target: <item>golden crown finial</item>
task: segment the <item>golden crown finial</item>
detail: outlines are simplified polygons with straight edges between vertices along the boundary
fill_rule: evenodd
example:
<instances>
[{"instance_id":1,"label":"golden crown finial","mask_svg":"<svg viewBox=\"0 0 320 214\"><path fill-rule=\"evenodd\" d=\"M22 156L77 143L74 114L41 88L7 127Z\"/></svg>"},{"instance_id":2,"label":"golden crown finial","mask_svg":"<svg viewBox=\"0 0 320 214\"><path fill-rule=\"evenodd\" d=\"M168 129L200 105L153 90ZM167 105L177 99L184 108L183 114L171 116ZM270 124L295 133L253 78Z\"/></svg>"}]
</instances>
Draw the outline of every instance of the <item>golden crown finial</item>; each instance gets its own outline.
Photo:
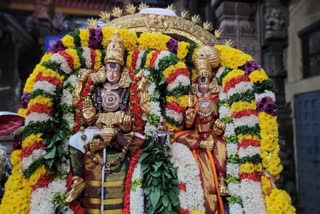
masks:
<instances>
[{"instance_id":1,"label":"golden crown finial","mask_svg":"<svg viewBox=\"0 0 320 214\"><path fill-rule=\"evenodd\" d=\"M105 59L105 63L111 62L115 63L119 63L120 65L124 65L124 59L123 61L124 51L124 44L119 34L118 30L116 30L114 34L109 38L109 43L107 47Z\"/></svg>"},{"instance_id":2,"label":"golden crown finial","mask_svg":"<svg viewBox=\"0 0 320 214\"><path fill-rule=\"evenodd\" d=\"M98 26L98 20L96 19L90 18L92 19L88 19L88 28L97 28Z\"/></svg>"},{"instance_id":3,"label":"golden crown finial","mask_svg":"<svg viewBox=\"0 0 320 214\"><path fill-rule=\"evenodd\" d=\"M201 23L201 19L199 15L195 15L191 17L191 21L196 24L200 24Z\"/></svg>"},{"instance_id":4,"label":"golden crown finial","mask_svg":"<svg viewBox=\"0 0 320 214\"><path fill-rule=\"evenodd\" d=\"M224 43L226 46L235 47L235 42L233 40L229 39L227 41L226 39Z\"/></svg>"},{"instance_id":5,"label":"golden crown finial","mask_svg":"<svg viewBox=\"0 0 320 214\"><path fill-rule=\"evenodd\" d=\"M100 16L100 20L105 23L109 22L111 17L111 14L109 12L105 11L101 11Z\"/></svg>"},{"instance_id":6,"label":"golden crown finial","mask_svg":"<svg viewBox=\"0 0 320 214\"><path fill-rule=\"evenodd\" d=\"M181 12L181 17L185 19L190 19L190 12L187 10L185 10Z\"/></svg>"},{"instance_id":7,"label":"golden crown finial","mask_svg":"<svg viewBox=\"0 0 320 214\"><path fill-rule=\"evenodd\" d=\"M213 30L213 26L212 22L204 22L203 24L203 28L208 31L212 31Z\"/></svg>"},{"instance_id":8,"label":"golden crown finial","mask_svg":"<svg viewBox=\"0 0 320 214\"><path fill-rule=\"evenodd\" d=\"M142 9L149 8L149 6L145 3L141 2L138 7L138 10L141 11Z\"/></svg>"},{"instance_id":9,"label":"golden crown finial","mask_svg":"<svg viewBox=\"0 0 320 214\"><path fill-rule=\"evenodd\" d=\"M220 63L220 55L217 49L212 46L203 46L197 51L194 60L194 65L198 73L198 76L201 77L201 76L208 77L212 77L212 68L213 68L217 67Z\"/></svg>"},{"instance_id":10,"label":"golden crown finial","mask_svg":"<svg viewBox=\"0 0 320 214\"><path fill-rule=\"evenodd\" d=\"M135 8L137 7L132 4L130 2L126 7L126 12L132 15L133 14L135 14L137 8Z\"/></svg>"},{"instance_id":11,"label":"golden crown finial","mask_svg":"<svg viewBox=\"0 0 320 214\"><path fill-rule=\"evenodd\" d=\"M216 39L221 40L223 35L223 31L219 29L217 29L216 31L215 29L214 35Z\"/></svg>"},{"instance_id":12,"label":"golden crown finial","mask_svg":"<svg viewBox=\"0 0 320 214\"><path fill-rule=\"evenodd\" d=\"M173 11L177 10L176 9L175 7L174 4L171 4L166 8Z\"/></svg>"},{"instance_id":13,"label":"golden crown finial","mask_svg":"<svg viewBox=\"0 0 320 214\"><path fill-rule=\"evenodd\" d=\"M112 16L118 18L122 16L123 10L118 7L114 7L111 14Z\"/></svg>"}]
</instances>

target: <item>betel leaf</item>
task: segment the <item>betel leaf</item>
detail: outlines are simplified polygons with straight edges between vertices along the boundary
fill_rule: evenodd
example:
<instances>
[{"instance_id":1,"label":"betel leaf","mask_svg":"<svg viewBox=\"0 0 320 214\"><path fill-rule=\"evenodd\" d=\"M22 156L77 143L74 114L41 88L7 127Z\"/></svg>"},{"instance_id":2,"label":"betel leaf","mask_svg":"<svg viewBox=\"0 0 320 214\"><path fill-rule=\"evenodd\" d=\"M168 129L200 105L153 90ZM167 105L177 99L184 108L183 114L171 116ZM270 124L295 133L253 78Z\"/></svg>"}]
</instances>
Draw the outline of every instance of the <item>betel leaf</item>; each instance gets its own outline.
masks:
<instances>
[{"instance_id":1,"label":"betel leaf","mask_svg":"<svg viewBox=\"0 0 320 214\"><path fill-rule=\"evenodd\" d=\"M156 207L159 201L160 197L160 190L157 188L156 188L151 192L150 196L150 200L153 207Z\"/></svg>"},{"instance_id":2,"label":"betel leaf","mask_svg":"<svg viewBox=\"0 0 320 214\"><path fill-rule=\"evenodd\" d=\"M52 148L48 153L47 151L47 154L42 157L45 159L53 159L56 153L56 147L55 146L53 147Z\"/></svg>"}]
</instances>

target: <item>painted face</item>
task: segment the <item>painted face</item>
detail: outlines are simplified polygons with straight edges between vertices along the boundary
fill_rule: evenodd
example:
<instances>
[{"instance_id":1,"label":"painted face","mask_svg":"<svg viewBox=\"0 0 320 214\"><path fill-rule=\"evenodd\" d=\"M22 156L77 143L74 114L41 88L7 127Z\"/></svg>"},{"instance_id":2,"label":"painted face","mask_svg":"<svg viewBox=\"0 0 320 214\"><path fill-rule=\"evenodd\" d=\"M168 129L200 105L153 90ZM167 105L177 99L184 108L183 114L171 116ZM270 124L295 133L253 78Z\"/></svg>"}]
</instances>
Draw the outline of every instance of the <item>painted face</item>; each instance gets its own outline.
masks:
<instances>
[{"instance_id":1,"label":"painted face","mask_svg":"<svg viewBox=\"0 0 320 214\"><path fill-rule=\"evenodd\" d=\"M203 94L207 93L209 91L210 81L208 77L199 77L198 80L198 91Z\"/></svg>"},{"instance_id":2,"label":"painted face","mask_svg":"<svg viewBox=\"0 0 320 214\"><path fill-rule=\"evenodd\" d=\"M121 72L120 74L121 69L120 64L116 63L115 63L110 62L106 64L106 74L107 80L110 84L114 84L118 82L120 80Z\"/></svg>"}]
</instances>

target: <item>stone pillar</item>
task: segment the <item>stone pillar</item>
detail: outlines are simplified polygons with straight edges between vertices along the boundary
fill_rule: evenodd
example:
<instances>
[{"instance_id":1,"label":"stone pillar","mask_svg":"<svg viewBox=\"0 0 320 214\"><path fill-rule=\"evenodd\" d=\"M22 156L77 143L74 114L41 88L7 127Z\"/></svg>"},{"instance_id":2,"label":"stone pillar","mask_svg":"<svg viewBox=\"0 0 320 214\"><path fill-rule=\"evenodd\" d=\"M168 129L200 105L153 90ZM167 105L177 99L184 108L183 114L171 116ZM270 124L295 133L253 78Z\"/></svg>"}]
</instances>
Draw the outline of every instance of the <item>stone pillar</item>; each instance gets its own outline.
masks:
<instances>
[{"instance_id":1,"label":"stone pillar","mask_svg":"<svg viewBox=\"0 0 320 214\"><path fill-rule=\"evenodd\" d=\"M287 32L288 22L288 6L286 1L272 0L266 0L261 2L258 6L257 22L259 27L261 47L262 65L273 82L277 101L278 111L279 135L280 153L279 153L284 169L279 180L277 182L277 186L286 190L292 197L294 203L296 202L295 171L293 133L293 129L290 106L285 102L285 80L287 76L286 55L287 40L288 36Z\"/></svg>"},{"instance_id":2,"label":"stone pillar","mask_svg":"<svg viewBox=\"0 0 320 214\"><path fill-rule=\"evenodd\" d=\"M224 38L233 40L235 43L235 47L253 56L256 62L260 63L260 48L259 43L257 37L257 30L255 21L256 7L256 3L251 1L249 2L242 2L230 0L213 0L212 4L215 11L215 14L219 22L219 27L223 32L223 36Z\"/></svg>"}]
</instances>

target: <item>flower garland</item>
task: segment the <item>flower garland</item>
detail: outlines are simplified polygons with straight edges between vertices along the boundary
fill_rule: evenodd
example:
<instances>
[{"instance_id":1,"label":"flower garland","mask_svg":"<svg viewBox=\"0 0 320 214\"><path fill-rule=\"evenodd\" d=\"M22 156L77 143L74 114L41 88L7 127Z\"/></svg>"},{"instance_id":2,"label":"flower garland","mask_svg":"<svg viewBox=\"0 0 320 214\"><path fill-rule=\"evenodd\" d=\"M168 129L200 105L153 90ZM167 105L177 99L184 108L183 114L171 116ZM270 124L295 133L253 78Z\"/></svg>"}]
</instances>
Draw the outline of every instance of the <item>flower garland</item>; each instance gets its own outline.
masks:
<instances>
[{"instance_id":1,"label":"flower garland","mask_svg":"<svg viewBox=\"0 0 320 214\"><path fill-rule=\"evenodd\" d=\"M238 154L237 137L234 130L235 128L233 123L233 119L231 117L231 112L230 107L227 100L227 95L224 91L220 85L219 96L219 117L222 121L226 123L226 128L224 134L226 141L227 155L226 174L226 180L231 195L227 197L229 212L232 214L234 213L239 214L245 213L244 212L242 204L242 199L240 195L240 191L241 185L240 187L239 166L240 164ZM217 79L219 79L223 73L224 73L231 69L224 67L220 67L216 75Z\"/></svg>"},{"instance_id":2,"label":"flower garland","mask_svg":"<svg viewBox=\"0 0 320 214\"><path fill-rule=\"evenodd\" d=\"M218 71L216 75L221 86L220 97L220 105L219 109L220 117L227 125L225 132L228 159L227 164L227 182L231 195L228 199L230 213L256 213L258 208L259 213L279 213L274 211L267 202L272 192L272 188L268 188L269 179L261 175L264 169L273 176L277 177L282 169L278 155L279 147L277 140L278 138L277 125L275 115L275 105L274 94L270 91L272 86L267 76L260 66L253 62L250 56L245 54L238 50L223 46L216 46L220 52L221 56L222 65L227 67ZM290 204L292 200L286 200L291 197L278 197L282 200L277 202L278 206L272 206L278 208L284 206L283 210L295 210ZM261 203L263 197L268 193L265 199L265 204Z\"/></svg>"},{"instance_id":3,"label":"flower garland","mask_svg":"<svg viewBox=\"0 0 320 214\"><path fill-rule=\"evenodd\" d=\"M143 150L141 149L136 152L136 153L131 159L129 167L127 173L125 182L124 203L123 213L125 214L134 213L143 213L144 207L144 198L143 191L141 188L142 178L141 176L140 165L138 162L139 159ZM130 205L134 205L135 206L130 206Z\"/></svg>"},{"instance_id":4,"label":"flower garland","mask_svg":"<svg viewBox=\"0 0 320 214\"><path fill-rule=\"evenodd\" d=\"M176 143L170 144L171 154L171 162L173 162L178 171L179 187L180 213L188 213L198 211L201 213L205 213L204 202L204 197L200 176L200 172L197 163L192 154L189 148L182 144Z\"/></svg>"}]
</instances>

